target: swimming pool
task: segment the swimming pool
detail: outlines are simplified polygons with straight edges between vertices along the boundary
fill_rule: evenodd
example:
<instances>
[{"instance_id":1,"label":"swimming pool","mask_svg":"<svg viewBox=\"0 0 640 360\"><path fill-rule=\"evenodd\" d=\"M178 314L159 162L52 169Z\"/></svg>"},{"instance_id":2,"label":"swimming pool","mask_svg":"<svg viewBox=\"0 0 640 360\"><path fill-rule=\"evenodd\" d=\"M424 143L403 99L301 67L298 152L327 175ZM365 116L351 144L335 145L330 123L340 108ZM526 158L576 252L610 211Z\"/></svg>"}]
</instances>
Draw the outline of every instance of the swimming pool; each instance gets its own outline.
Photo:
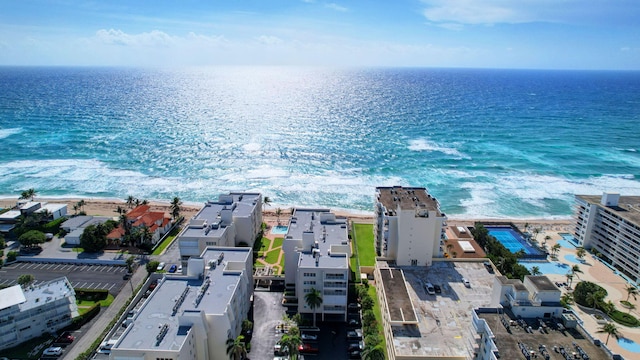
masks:
<instances>
[{"instance_id":1,"label":"swimming pool","mask_svg":"<svg viewBox=\"0 0 640 360\"><path fill-rule=\"evenodd\" d=\"M537 266L540 272L545 275L550 274L566 275L570 270L570 266L566 264L558 262L552 262L530 261L518 261L518 263L526 267L530 271L535 266Z\"/></svg>"},{"instance_id":2,"label":"swimming pool","mask_svg":"<svg viewBox=\"0 0 640 360\"><path fill-rule=\"evenodd\" d=\"M629 338L620 337L618 340L618 345L624 349L628 351L633 352L640 353L640 345L638 344L632 340L628 339Z\"/></svg>"},{"instance_id":3,"label":"swimming pool","mask_svg":"<svg viewBox=\"0 0 640 360\"><path fill-rule=\"evenodd\" d=\"M575 239L573 235L569 233L559 233L559 234L562 238L563 239L557 241L558 244L565 248L576 248L576 243Z\"/></svg>"},{"instance_id":4,"label":"swimming pool","mask_svg":"<svg viewBox=\"0 0 640 360\"><path fill-rule=\"evenodd\" d=\"M271 231L272 234L277 235L286 234L288 230L288 226L279 225L272 228Z\"/></svg>"},{"instance_id":5,"label":"swimming pool","mask_svg":"<svg viewBox=\"0 0 640 360\"><path fill-rule=\"evenodd\" d=\"M510 252L515 253L521 250L523 250L525 254L525 258L546 258L546 254L530 245L524 240L520 234L510 227L501 227L485 226L490 235L494 237L507 248Z\"/></svg>"}]
</instances>

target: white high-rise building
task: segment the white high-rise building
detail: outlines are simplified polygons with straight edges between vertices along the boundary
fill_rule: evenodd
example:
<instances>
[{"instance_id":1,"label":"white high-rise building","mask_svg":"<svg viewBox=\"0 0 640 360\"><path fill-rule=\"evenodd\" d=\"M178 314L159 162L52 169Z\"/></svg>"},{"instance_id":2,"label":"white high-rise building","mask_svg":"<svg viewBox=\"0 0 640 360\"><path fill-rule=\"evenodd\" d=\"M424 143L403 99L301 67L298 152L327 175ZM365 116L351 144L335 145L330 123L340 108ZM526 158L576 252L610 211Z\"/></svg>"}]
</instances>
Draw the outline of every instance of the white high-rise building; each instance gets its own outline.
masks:
<instances>
[{"instance_id":1,"label":"white high-rise building","mask_svg":"<svg viewBox=\"0 0 640 360\"><path fill-rule=\"evenodd\" d=\"M347 309L349 270L349 259L351 255L351 246L348 236L348 226L346 218L338 217L327 209L296 209L291 217L288 230L283 243L283 249L285 256L285 284L295 284L295 290L298 303L298 313L313 314L315 309L309 308L304 298L313 288L321 292L322 304L314 312L323 319L346 320Z\"/></svg>"},{"instance_id":2,"label":"white high-rise building","mask_svg":"<svg viewBox=\"0 0 640 360\"><path fill-rule=\"evenodd\" d=\"M377 254L385 259L395 261L398 266L431 266L433 257L442 257L444 253L442 248L444 228L446 217L440 210L438 201L428 193L425 188L411 188L397 186L393 187L376 187L376 223L374 227L375 243Z\"/></svg>"},{"instance_id":3,"label":"white high-rise building","mask_svg":"<svg viewBox=\"0 0 640 360\"><path fill-rule=\"evenodd\" d=\"M587 249L596 249L602 256L601 258L636 283L640 282L640 196L623 196L613 193L605 193L601 196L593 195L575 195L574 219L575 223L574 235L579 245Z\"/></svg>"},{"instance_id":4,"label":"white high-rise building","mask_svg":"<svg viewBox=\"0 0 640 360\"><path fill-rule=\"evenodd\" d=\"M155 360L160 359L168 359L227 360L226 345L227 339L235 339L241 332L242 323L247 317L250 307L253 290L252 263L252 249L247 247L229 248L206 248L200 257L190 257L186 275L166 274L135 315L122 334L111 348L110 359L116 360L125 359Z\"/></svg>"},{"instance_id":5,"label":"white high-rise building","mask_svg":"<svg viewBox=\"0 0 640 360\"><path fill-rule=\"evenodd\" d=\"M13 347L25 341L42 335L46 333L54 333L71 324L73 318L78 316L78 310L74 291L67 279L65 277L30 286L24 289L19 285L14 286L0 290L0 350Z\"/></svg>"}]
</instances>

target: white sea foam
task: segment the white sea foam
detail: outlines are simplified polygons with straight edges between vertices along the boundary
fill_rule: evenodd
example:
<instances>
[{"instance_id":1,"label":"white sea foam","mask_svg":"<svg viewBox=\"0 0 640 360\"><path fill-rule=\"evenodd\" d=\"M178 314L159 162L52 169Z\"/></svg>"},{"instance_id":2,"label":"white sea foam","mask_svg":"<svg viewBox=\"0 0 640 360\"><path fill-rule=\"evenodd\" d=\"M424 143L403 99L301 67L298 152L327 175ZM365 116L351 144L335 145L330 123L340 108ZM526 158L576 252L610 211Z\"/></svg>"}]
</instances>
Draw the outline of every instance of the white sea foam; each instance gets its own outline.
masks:
<instances>
[{"instance_id":1,"label":"white sea foam","mask_svg":"<svg viewBox=\"0 0 640 360\"><path fill-rule=\"evenodd\" d=\"M442 146L435 143L424 138L420 138L418 139L414 139L409 141L408 149L412 151L416 151L421 152L421 151L432 152L440 152L445 154L454 156L460 158L469 159L470 157L462 153L455 148Z\"/></svg>"},{"instance_id":2,"label":"white sea foam","mask_svg":"<svg viewBox=\"0 0 640 360\"><path fill-rule=\"evenodd\" d=\"M22 132L24 130L21 128L9 128L5 129L0 129L0 139L3 139L8 137Z\"/></svg>"}]
</instances>

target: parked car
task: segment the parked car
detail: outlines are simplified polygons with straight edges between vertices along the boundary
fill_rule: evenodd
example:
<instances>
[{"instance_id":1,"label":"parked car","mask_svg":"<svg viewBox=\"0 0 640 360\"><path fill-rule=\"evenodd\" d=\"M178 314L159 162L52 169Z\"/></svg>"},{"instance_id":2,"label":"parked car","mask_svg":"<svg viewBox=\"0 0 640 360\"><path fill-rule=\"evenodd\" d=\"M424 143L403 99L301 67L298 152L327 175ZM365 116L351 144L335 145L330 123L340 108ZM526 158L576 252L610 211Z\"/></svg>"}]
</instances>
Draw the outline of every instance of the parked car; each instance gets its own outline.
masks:
<instances>
[{"instance_id":1,"label":"parked car","mask_svg":"<svg viewBox=\"0 0 640 360\"><path fill-rule=\"evenodd\" d=\"M494 273L494 270L491 264L491 262L487 261L486 260L483 264L489 273Z\"/></svg>"},{"instance_id":2,"label":"parked car","mask_svg":"<svg viewBox=\"0 0 640 360\"><path fill-rule=\"evenodd\" d=\"M304 333L301 334L301 338L304 342L304 340L310 340L315 341L319 338L317 337L319 336L310 334Z\"/></svg>"},{"instance_id":3,"label":"parked car","mask_svg":"<svg viewBox=\"0 0 640 360\"><path fill-rule=\"evenodd\" d=\"M435 295L435 291L434 287L430 282L426 282L424 285L424 288L426 292L430 295Z\"/></svg>"},{"instance_id":4,"label":"parked car","mask_svg":"<svg viewBox=\"0 0 640 360\"><path fill-rule=\"evenodd\" d=\"M349 303L348 305L348 309L351 310L356 310L360 309L361 305L357 303Z\"/></svg>"},{"instance_id":5,"label":"parked car","mask_svg":"<svg viewBox=\"0 0 640 360\"><path fill-rule=\"evenodd\" d=\"M132 274L130 273L125 273L123 276L123 280L127 280L131 278Z\"/></svg>"},{"instance_id":6,"label":"parked car","mask_svg":"<svg viewBox=\"0 0 640 360\"><path fill-rule=\"evenodd\" d=\"M68 344L72 343L75 339L75 337L69 333L67 332L65 332L59 336L54 342L54 343L63 344Z\"/></svg>"},{"instance_id":7,"label":"parked car","mask_svg":"<svg viewBox=\"0 0 640 360\"><path fill-rule=\"evenodd\" d=\"M348 321L348 326L351 327L360 327L361 325L361 321L357 318L350 318Z\"/></svg>"},{"instance_id":8,"label":"parked car","mask_svg":"<svg viewBox=\"0 0 640 360\"><path fill-rule=\"evenodd\" d=\"M182 272L183 267L181 263L180 265L178 265L177 271L180 272Z\"/></svg>"},{"instance_id":9,"label":"parked car","mask_svg":"<svg viewBox=\"0 0 640 360\"><path fill-rule=\"evenodd\" d=\"M347 331L347 338L350 339L355 339L357 340L362 339L362 334L363 334L361 329L354 329L356 330L351 330Z\"/></svg>"},{"instance_id":10,"label":"parked car","mask_svg":"<svg viewBox=\"0 0 640 360\"><path fill-rule=\"evenodd\" d=\"M442 291L441 287L439 285L435 284L433 286L436 294L440 294Z\"/></svg>"},{"instance_id":11,"label":"parked car","mask_svg":"<svg viewBox=\"0 0 640 360\"><path fill-rule=\"evenodd\" d=\"M177 269L177 265L173 264L174 265L171 265L168 271L170 273L175 273Z\"/></svg>"},{"instance_id":12,"label":"parked car","mask_svg":"<svg viewBox=\"0 0 640 360\"><path fill-rule=\"evenodd\" d=\"M465 287L469 288L471 287L470 283L466 278L462 278L461 280Z\"/></svg>"},{"instance_id":13,"label":"parked car","mask_svg":"<svg viewBox=\"0 0 640 360\"><path fill-rule=\"evenodd\" d=\"M44 356L58 356L62 354L62 348L60 347L50 347L46 349L45 349L43 353Z\"/></svg>"},{"instance_id":14,"label":"parked car","mask_svg":"<svg viewBox=\"0 0 640 360\"><path fill-rule=\"evenodd\" d=\"M156 270L159 271L163 270L166 264L164 262L160 262L159 265L158 265Z\"/></svg>"},{"instance_id":15,"label":"parked car","mask_svg":"<svg viewBox=\"0 0 640 360\"><path fill-rule=\"evenodd\" d=\"M364 350L365 344L364 346L364 341L360 340L360 341L348 343L348 349L347 349L349 352L354 351L360 351Z\"/></svg>"},{"instance_id":16,"label":"parked car","mask_svg":"<svg viewBox=\"0 0 640 360\"><path fill-rule=\"evenodd\" d=\"M348 355L349 357L349 359L360 359L361 357L361 351L359 350L352 350L354 351L349 351Z\"/></svg>"},{"instance_id":17,"label":"parked car","mask_svg":"<svg viewBox=\"0 0 640 360\"><path fill-rule=\"evenodd\" d=\"M307 343L302 343L298 348L299 353L317 353L319 352L319 348L311 344Z\"/></svg>"}]
</instances>

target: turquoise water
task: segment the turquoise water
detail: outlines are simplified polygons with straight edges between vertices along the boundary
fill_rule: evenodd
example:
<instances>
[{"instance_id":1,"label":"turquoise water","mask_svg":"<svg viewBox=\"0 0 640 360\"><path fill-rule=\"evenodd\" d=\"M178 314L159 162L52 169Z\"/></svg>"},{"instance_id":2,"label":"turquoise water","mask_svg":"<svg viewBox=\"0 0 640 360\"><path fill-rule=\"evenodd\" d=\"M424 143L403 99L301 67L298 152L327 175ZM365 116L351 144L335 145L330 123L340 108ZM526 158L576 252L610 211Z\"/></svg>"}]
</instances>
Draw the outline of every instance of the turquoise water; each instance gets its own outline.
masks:
<instances>
[{"instance_id":1,"label":"turquoise water","mask_svg":"<svg viewBox=\"0 0 640 360\"><path fill-rule=\"evenodd\" d=\"M637 343L627 338L621 337L618 340L618 345L624 349L628 351L639 353L640 353L640 344Z\"/></svg>"},{"instance_id":2,"label":"turquoise water","mask_svg":"<svg viewBox=\"0 0 640 360\"><path fill-rule=\"evenodd\" d=\"M573 263L578 264L583 264L584 262L585 261L580 261L575 255L571 254L568 254L564 256L564 259Z\"/></svg>"},{"instance_id":3,"label":"turquoise water","mask_svg":"<svg viewBox=\"0 0 640 360\"><path fill-rule=\"evenodd\" d=\"M230 190L261 191L279 206L322 206L372 212L375 187L391 185L425 186L437 197L445 214L462 218L495 218L570 217L574 194L600 194L604 188L627 194L640 194L640 99L640 72L557 71L383 68L343 69L276 67L238 67L177 69L0 67L0 140L3 146L0 161L0 196L18 196L24 189L35 188L40 196L70 196L125 199L129 195L148 200L168 200L178 195L183 201L201 203Z\"/></svg>"},{"instance_id":4,"label":"turquoise water","mask_svg":"<svg viewBox=\"0 0 640 360\"><path fill-rule=\"evenodd\" d=\"M530 261L518 261L518 263L526 267L529 271L535 266L537 266L542 274L551 274L566 275L570 270L570 266L566 264L557 262L552 262Z\"/></svg>"},{"instance_id":5,"label":"turquoise water","mask_svg":"<svg viewBox=\"0 0 640 360\"><path fill-rule=\"evenodd\" d=\"M280 225L272 227L271 232L272 234L277 235L282 234L286 234L288 230L288 226L285 226Z\"/></svg>"}]
</instances>

